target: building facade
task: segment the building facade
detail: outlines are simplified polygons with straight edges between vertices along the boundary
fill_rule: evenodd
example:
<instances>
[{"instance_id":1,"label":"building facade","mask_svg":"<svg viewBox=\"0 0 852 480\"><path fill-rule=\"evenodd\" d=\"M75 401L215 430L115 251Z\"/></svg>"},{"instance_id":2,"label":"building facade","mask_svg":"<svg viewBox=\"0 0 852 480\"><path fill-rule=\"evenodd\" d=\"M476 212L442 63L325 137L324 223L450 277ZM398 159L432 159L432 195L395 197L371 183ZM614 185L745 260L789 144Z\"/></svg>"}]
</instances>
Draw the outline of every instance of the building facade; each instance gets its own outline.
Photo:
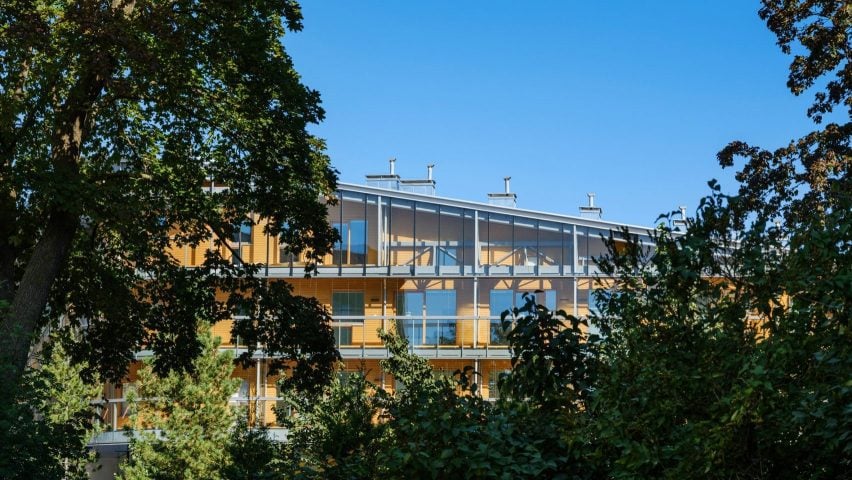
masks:
<instances>
[{"instance_id":1,"label":"building facade","mask_svg":"<svg viewBox=\"0 0 852 480\"><path fill-rule=\"evenodd\" d=\"M292 253L273 236L265 235L263 223L248 222L235 233L231 246L244 261L263 265L261 272L271 281L286 281L294 286L294 294L316 298L332 312L334 335L347 372L364 371L371 382L393 391L395 379L381 370L378 362L389 354L377 335L379 328L403 333L415 353L430 359L437 373L449 374L468 365L479 371L482 396L495 398L498 374L510 368L510 357L500 313L522 303L522 294L535 292L537 303L578 316L589 314L593 290L608 280L600 277L595 258L606 251L602 236L625 227L632 233L648 239L648 228L602 221L591 197L589 206L581 207L581 216L569 216L518 209L507 178L504 192L490 194L487 203L437 197L430 167L428 178L421 180L403 180L392 173L367 176L367 185L340 184L337 204L328 208L328 219L342 237L311 278L304 278L304 259ZM247 405L253 418L273 427L277 425L273 408L278 400L275 377L267 375L267 358L257 353L253 367L234 371L242 381L232 403ZM125 397L135 380L136 364L123 384L107 385L103 420L111 430L94 441L103 452L126 441L118 430L128 421ZM212 239L199 245L176 248L171 252L184 265L190 268L203 262L206 249L215 248ZM222 348L240 352L240 340L231 336L231 321L214 325L214 334L222 338Z\"/></svg>"}]
</instances>

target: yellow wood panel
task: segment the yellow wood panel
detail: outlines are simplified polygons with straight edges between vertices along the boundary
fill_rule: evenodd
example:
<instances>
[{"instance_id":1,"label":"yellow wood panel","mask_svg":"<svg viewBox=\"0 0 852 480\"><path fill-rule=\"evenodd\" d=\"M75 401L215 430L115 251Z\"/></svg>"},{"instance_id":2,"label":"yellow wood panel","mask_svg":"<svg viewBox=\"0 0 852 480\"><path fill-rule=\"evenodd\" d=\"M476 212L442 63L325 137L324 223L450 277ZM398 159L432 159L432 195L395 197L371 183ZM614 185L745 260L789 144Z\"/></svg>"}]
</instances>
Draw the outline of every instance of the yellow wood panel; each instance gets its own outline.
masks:
<instances>
[{"instance_id":1,"label":"yellow wood panel","mask_svg":"<svg viewBox=\"0 0 852 480\"><path fill-rule=\"evenodd\" d=\"M221 337L221 345L232 345L231 331L233 324L233 320L223 320L213 325L212 330L212 335L215 337Z\"/></svg>"},{"instance_id":2,"label":"yellow wood panel","mask_svg":"<svg viewBox=\"0 0 852 480\"><path fill-rule=\"evenodd\" d=\"M363 339L365 344L368 346L381 346L382 343L378 336L378 330L382 327L382 319L371 319L365 321L363 329L364 335ZM353 333L353 339L355 334Z\"/></svg>"},{"instance_id":3,"label":"yellow wood panel","mask_svg":"<svg viewBox=\"0 0 852 480\"><path fill-rule=\"evenodd\" d=\"M473 341L474 331L473 320L461 321L457 322L456 330L457 329L456 343L461 346L472 347L474 342Z\"/></svg>"},{"instance_id":4,"label":"yellow wood panel","mask_svg":"<svg viewBox=\"0 0 852 480\"><path fill-rule=\"evenodd\" d=\"M478 336L478 345L480 346L489 345L491 340L491 328L490 330L491 321L490 319L481 317L478 326L477 330Z\"/></svg>"}]
</instances>

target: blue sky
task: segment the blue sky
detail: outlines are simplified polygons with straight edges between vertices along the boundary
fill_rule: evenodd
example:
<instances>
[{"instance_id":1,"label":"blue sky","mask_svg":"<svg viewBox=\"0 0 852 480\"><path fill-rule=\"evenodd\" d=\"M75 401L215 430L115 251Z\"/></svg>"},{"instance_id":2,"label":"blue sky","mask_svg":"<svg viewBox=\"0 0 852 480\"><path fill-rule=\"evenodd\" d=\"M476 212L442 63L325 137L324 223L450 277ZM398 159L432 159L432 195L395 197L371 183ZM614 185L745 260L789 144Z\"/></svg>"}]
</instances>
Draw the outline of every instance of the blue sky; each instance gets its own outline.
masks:
<instances>
[{"instance_id":1,"label":"blue sky","mask_svg":"<svg viewBox=\"0 0 852 480\"><path fill-rule=\"evenodd\" d=\"M387 172L389 157L397 157L397 172L405 178L425 178L427 164L434 163L438 195L485 202L486 194L503 190L502 177L511 175L520 208L576 215L578 205L586 203L586 192L594 192L607 220L650 226L660 213L686 204L691 212L707 192L706 181L717 177L726 191L734 192L733 171L720 169L714 155L730 140L739 139L766 147L778 147L814 128L804 114L812 96L794 97L785 87L789 58L780 53L773 36L757 16L759 2L740 0L669 2L616 1L604 2L552 1L391 1L303 0L304 31L286 36L284 42L306 84L321 92L327 119L311 131L327 141L329 155L343 182L362 183L364 174Z\"/></svg>"}]
</instances>

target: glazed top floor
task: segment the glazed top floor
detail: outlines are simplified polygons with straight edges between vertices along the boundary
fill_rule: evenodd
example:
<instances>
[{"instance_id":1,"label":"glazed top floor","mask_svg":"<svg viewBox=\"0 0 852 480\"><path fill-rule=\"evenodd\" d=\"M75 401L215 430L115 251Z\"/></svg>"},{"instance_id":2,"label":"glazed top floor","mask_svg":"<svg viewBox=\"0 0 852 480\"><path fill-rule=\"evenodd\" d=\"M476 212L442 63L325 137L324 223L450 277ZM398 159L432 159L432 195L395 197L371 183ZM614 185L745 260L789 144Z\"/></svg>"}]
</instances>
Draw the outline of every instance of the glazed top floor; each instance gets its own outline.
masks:
<instances>
[{"instance_id":1,"label":"glazed top floor","mask_svg":"<svg viewBox=\"0 0 852 480\"><path fill-rule=\"evenodd\" d=\"M328 221L340 234L341 238L318 267L318 276L564 276L585 276L599 273L595 258L607 252L602 238L625 227L650 245L649 228L460 200L456 200L411 192L350 184L340 184L337 196L338 203L328 207ZM288 251L287 246L279 243L277 237L264 234L264 223L250 218L229 240L230 246L239 253L242 261L263 264L263 273L271 277L303 277L304 258ZM215 248L212 239L195 246L173 248L173 255L186 266L202 263L206 249ZM229 248L219 247L226 257L231 256Z\"/></svg>"}]
</instances>

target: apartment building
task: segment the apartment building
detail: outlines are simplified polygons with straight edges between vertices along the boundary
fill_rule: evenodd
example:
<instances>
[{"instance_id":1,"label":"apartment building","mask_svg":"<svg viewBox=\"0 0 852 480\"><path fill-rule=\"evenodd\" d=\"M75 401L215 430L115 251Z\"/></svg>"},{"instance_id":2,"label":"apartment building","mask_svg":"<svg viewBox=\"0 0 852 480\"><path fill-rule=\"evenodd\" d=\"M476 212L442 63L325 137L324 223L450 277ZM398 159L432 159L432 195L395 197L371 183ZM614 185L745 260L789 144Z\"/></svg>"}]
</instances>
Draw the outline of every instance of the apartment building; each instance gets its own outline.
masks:
<instances>
[{"instance_id":1,"label":"apartment building","mask_svg":"<svg viewBox=\"0 0 852 480\"><path fill-rule=\"evenodd\" d=\"M336 342L348 372L365 370L370 381L392 391L396 382L378 366L388 354L377 333L380 328L394 330L406 336L414 352L431 360L437 373L449 373L468 365L480 373L483 397L495 397L498 374L510 368L510 355L500 317L503 311L521 304L523 292L534 293L539 304L579 316L586 315L592 307L592 291L606 279L601 277L594 258L606 251L601 237L623 227L647 240L648 228L604 221L592 195L575 217L520 209L507 177L503 189L480 202L438 197L430 165L424 179L403 179L395 173L392 160L389 173L367 176L365 185L339 184L338 204L328 209L328 220L342 236L311 278L304 278L304 259L290 253L275 237L263 234L264 225L246 221L230 240L243 261L263 264L261 273L273 281L291 282L296 294L315 297L331 311ZM253 367L234 371L243 381L232 402L247 405L253 418L273 426L277 424L272 408L277 401L276 378L267 375L266 357L257 353ZM125 395L134 378L134 367L126 384L108 386L104 421L116 431L127 421ZM187 267L202 263L206 249L214 248L212 241L193 247L174 248L173 255ZM230 336L231 321L215 325L214 333L222 338L222 348L240 351L240 340ZM126 443L119 433L107 433L95 440L104 446ZM553 207L564 209L556 193Z\"/></svg>"}]
</instances>

